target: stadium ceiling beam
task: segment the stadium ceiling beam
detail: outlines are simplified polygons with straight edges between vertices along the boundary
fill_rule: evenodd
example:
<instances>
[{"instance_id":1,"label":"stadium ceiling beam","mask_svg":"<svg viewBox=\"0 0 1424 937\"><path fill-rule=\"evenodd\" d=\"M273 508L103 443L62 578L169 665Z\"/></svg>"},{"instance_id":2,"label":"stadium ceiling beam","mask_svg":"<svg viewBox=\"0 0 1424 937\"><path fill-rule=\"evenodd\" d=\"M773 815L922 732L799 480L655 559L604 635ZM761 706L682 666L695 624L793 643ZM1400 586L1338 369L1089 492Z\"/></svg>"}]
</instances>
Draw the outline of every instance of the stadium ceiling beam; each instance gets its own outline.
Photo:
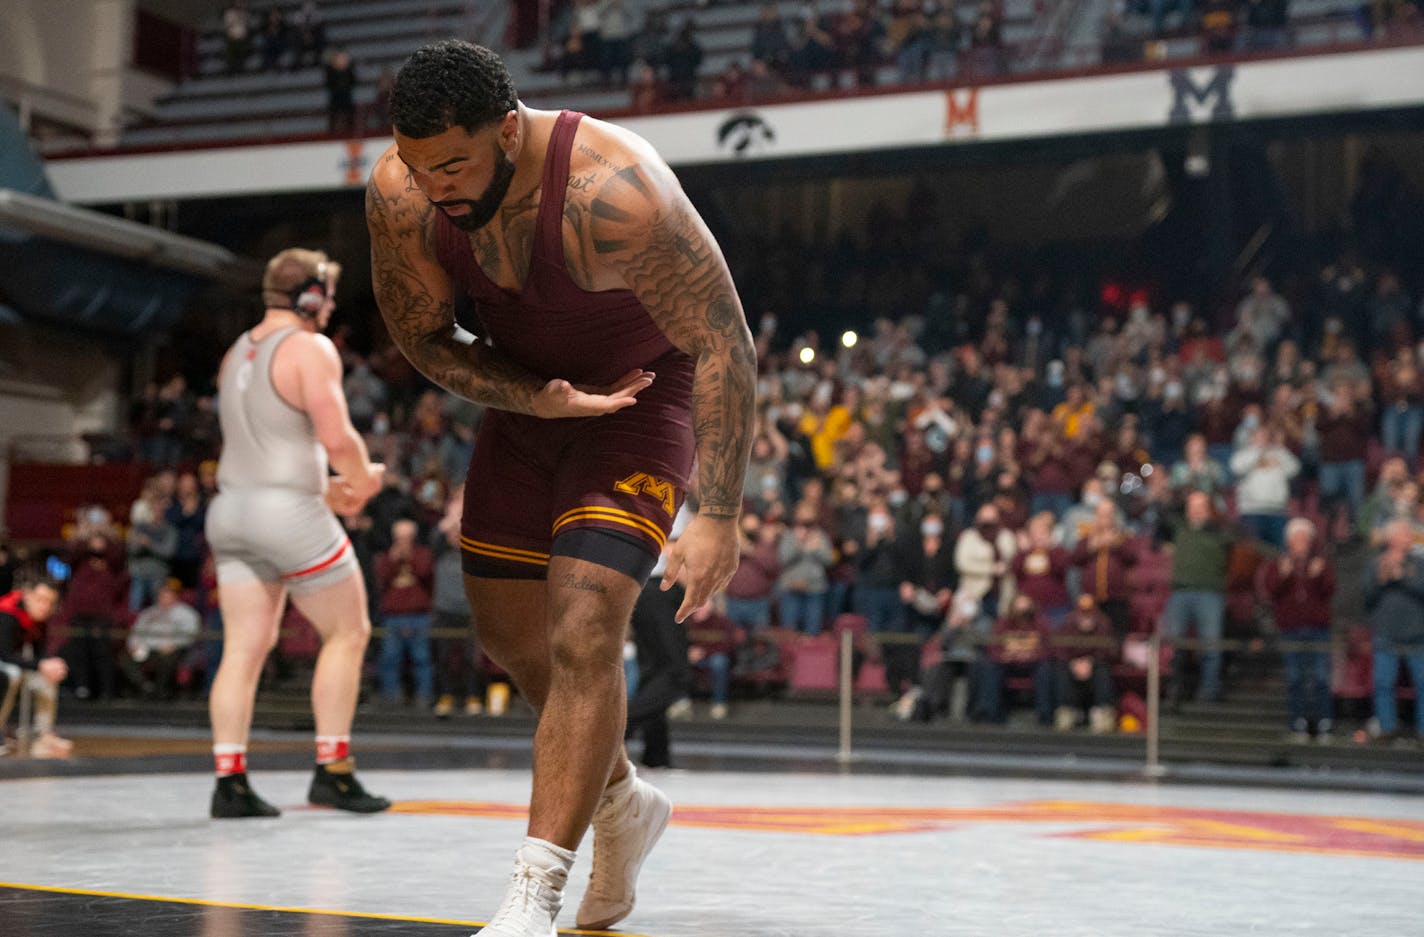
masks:
<instances>
[{"instance_id":1,"label":"stadium ceiling beam","mask_svg":"<svg viewBox=\"0 0 1424 937\"><path fill-rule=\"evenodd\" d=\"M91 210L0 187L0 224L64 243L102 253L247 288L262 275L260 262L237 255L218 245L165 231Z\"/></svg>"}]
</instances>

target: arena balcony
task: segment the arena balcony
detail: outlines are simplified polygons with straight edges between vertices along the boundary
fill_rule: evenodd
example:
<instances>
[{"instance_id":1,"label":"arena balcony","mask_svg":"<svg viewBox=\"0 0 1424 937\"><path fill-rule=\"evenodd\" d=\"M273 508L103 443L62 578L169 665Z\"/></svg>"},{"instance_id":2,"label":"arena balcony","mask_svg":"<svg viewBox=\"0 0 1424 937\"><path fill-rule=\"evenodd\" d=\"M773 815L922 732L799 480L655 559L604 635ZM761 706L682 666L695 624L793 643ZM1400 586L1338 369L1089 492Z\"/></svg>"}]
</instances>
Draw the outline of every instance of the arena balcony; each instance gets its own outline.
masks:
<instances>
[{"instance_id":1,"label":"arena balcony","mask_svg":"<svg viewBox=\"0 0 1424 937\"><path fill-rule=\"evenodd\" d=\"M834 49L831 59L794 76L774 67L765 80L751 81L752 40L761 2L745 0L711 4L629 0L628 18L635 31L651 11L666 23L665 41L687 23L702 53L692 90L672 88L665 65L656 66L640 85L635 68L631 88L588 61L567 69L556 4L523 48L503 40L519 34L519 6L442 0L421 4L417 16L400 0L332 0L321 5L327 48L348 50L357 75L355 128L331 135L323 69L286 57L274 67L264 61L260 39L256 37L235 71L229 66L219 18L208 20L185 42L171 43L172 69L183 76L149 108L129 110L116 148L129 151L386 136L381 86L417 46L434 39L458 35L501 48L525 103L535 106L572 108L611 119L808 100L832 100L910 91L916 87L977 88L1035 80L1069 79L1136 69L1179 68L1351 51L1418 42L1422 31L1408 23L1387 28L1360 17L1358 4L1344 0L1295 0L1284 27L1266 29L1239 18L1213 25L1203 10L1168 16L1159 23L1146 11L1115 14L1107 0L1005 0L995 5L992 38L975 39L976 5L960 4L955 8L962 39L949 77L908 74L888 38L876 38L872 52L845 57ZM48 128L36 140L47 156L95 153L92 140ZM787 26L795 19L799 4L775 4ZM883 25L893 25L891 13L882 13ZM836 17L821 17L833 29Z\"/></svg>"}]
</instances>

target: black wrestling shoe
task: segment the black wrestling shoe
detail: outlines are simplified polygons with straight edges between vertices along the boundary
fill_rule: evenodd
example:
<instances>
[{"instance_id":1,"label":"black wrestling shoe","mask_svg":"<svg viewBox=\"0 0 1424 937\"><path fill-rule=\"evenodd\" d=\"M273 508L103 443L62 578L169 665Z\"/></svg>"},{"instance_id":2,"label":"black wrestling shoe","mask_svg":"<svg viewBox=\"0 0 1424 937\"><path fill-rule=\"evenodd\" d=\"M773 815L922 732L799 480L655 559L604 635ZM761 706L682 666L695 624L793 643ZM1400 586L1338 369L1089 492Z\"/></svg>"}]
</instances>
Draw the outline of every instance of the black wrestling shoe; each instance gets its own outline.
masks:
<instances>
[{"instance_id":1,"label":"black wrestling shoe","mask_svg":"<svg viewBox=\"0 0 1424 937\"><path fill-rule=\"evenodd\" d=\"M331 807L356 813L370 814L383 811L391 807L391 800L368 793L352 773L331 772L323 765L317 765L314 772L308 795L309 802L315 805Z\"/></svg>"},{"instance_id":2,"label":"black wrestling shoe","mask_svg":"<svg viewBox=\"0 0 1424 937\"><path fill-rule=\"evenodd\" d=\"M223 819L257 817L280 817L280 810L265 801L251 789L245 773L219 777L211 801L210 818Z\"/></svg>"}]
</instances>

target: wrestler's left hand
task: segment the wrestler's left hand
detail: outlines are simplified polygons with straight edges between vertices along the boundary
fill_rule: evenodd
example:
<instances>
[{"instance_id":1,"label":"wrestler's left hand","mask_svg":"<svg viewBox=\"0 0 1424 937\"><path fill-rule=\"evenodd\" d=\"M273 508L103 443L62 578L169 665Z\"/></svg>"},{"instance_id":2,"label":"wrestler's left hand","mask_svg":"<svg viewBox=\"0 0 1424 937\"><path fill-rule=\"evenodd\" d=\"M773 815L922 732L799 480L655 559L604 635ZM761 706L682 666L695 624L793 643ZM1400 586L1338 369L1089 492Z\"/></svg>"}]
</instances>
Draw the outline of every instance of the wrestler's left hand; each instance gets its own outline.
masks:
<instances>
[{"instance_id":1,"label":"wrestler's left hand","mask_svg":"<svg viewBox=\"0 0 1424 937\"><path fill-rule=\"evenodd\" d=\"M699 514L692 519L679 538L669 546L667 566L661 581L661 589L667 591L676 582L681 582L685 589L684 599L675 616L677 622L682 623L696 610L727 585L737 568L739 559L737 518L708 516Z\"/></svg>"},{"instance_id":2,"label":"wrestler's left hand","mask_svg":"<svg viewBox=\"0 0 1424 937\"><path fill-rule=\"evenodd\" d=\"M373 462L369 467L367 476L359 486L354 484L345 476L335 475L329 478L325 499L327 506L339 516L347 516L360 512L368 501L380 490L385 465Z\"/></svg>"},{"instance_id":3,"label":"wrestler's left hand","mask_svg":"<svg viewBox=\"0 0 1424 937\"><path fill-rule=\"evenodd\" d=\"M340 477L334 477L329 480L328 488L325 495L325 502L332 511L339 516L348 516L359 512L364 505L366 499L361 498L354 492L349 484Z\"/></svg>"}]
</instances>

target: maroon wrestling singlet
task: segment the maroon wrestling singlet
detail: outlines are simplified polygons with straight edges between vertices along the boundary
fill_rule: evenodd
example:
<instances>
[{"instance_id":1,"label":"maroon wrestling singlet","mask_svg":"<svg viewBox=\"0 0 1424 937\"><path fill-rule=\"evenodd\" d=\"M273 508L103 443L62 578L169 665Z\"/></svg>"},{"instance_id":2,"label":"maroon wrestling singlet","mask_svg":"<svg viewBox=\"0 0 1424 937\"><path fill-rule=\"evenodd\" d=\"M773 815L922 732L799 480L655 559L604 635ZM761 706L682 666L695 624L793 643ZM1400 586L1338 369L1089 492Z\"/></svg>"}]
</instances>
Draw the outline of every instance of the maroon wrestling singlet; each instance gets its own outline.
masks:
<instances>
[{"instance_id":1,"label":"maroon wrestling singlet","mask_svg":"<svg viewBox=\"0 0 1424 937\"><path fill-rule=\"evenodd\" d=\"M571 148L582 114L566 111L559 115L548 145L532 257L522 291L507 290L493 283L475 261L467 234L436 212L438 260L455 282L474 299L483 337L523 367L545 379L562 378L576 384L607 385L635 368L653 371L657 377L632 406L606 416L551 421L490 408L482 422L466 482L462 530L464 569L469 574L497 578L543 578L555 536L589 528L603 529L635 542L655 556L662 549L683 496L694 453L690 408L694 361L669 342L631 290L587 292L575 285L565 268L562 229Z\"/></svg>"}]
</instances>

